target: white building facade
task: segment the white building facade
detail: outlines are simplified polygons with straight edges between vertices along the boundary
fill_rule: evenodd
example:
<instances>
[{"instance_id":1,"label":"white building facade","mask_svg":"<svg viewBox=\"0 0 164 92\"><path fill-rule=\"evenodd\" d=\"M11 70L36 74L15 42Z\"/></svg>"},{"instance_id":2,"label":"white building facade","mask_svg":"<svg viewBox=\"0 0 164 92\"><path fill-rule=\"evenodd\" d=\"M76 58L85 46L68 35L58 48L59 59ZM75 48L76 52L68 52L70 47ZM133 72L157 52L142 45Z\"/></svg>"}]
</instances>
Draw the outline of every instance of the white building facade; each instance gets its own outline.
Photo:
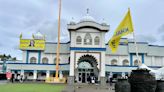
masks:
<instances>
[{"instance_id":1,"label":"white building facade","mask_svg":"<svg viewBox=\"0 0 164 92\"><path fill-rule=\"evenodd\" d=\"M59 67L60 73L62 73L64 77L66 77L70 80L74 80L70 82L87 83L88 81L88 77L93 76L94 76L97 82L104 83L106 78L111 74L115 77L122 74L123 73L128 74L132 70L137 68L138 63L135 52L134 42L132 41L128 41L128 39L121 39L121 41L118 49L116 53L111 53L111 50L105 42L105 34L110 31L109 30L109 26L105 23L97 23L91 16L87 15L77 23L73 21L72 21L67 25L70 36L70 42L65 43L61 43L60 54L60 63ZM8 63L7 66L7 70L10 71L18 73L27 77L27 79L36 80L45 80L45 78L52 77L55 75L55 71L56 53L57 43L50 42L46 42L45 45L45 49L43 50L22 50L22 54L23 58L22 62L16 63ZM164 66L164 47L160 46L155 46L147 44L149 43L143 42L137 42L139 57L140 61L148 66L152 67L153 68L159 68ZM34 37L38 37L37 33Z\"/></svg>"}]
</instances>

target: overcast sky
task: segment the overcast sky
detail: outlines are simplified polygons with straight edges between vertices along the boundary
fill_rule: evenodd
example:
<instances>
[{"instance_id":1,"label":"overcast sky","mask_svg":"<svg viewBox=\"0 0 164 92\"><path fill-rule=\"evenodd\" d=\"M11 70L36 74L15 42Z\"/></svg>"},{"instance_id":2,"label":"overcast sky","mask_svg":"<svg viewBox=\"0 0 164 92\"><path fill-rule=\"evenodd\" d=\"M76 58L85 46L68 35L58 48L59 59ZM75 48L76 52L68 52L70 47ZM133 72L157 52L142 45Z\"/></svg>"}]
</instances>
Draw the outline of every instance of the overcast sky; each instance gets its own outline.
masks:
<instances>
[{"instance_id":1,"label":"overcast sky","mask_svg":"<svg viewBox=\"0 0 164 92\"><path fill-rule=\"evenodd\" d=\"M86 9L88 8L90 9L89 14L96 19L97 22L101 23L103 19L110 25L110 31L106 35L106 42L110 39L114 31L118 25L125 15L130 6L134 27L138 42L139 41L148 42L153 45L164 45L164 0L62 0L62 15L61 17L62 29L61 36L62 42L67 42L69 37L67 29L67 25L73 17L78 22L82 17L86 15ZM58 7L58 0L0 0L0 38L1 36L0 43L0 54L6 53L21 59L22 57L21 51L19 49L19 37L20 33L23 33L23 37L30 37L34 33L38 31L46 35L47 41L55 41L57 36L57 29Z\"/></svg>"}]
</instances>

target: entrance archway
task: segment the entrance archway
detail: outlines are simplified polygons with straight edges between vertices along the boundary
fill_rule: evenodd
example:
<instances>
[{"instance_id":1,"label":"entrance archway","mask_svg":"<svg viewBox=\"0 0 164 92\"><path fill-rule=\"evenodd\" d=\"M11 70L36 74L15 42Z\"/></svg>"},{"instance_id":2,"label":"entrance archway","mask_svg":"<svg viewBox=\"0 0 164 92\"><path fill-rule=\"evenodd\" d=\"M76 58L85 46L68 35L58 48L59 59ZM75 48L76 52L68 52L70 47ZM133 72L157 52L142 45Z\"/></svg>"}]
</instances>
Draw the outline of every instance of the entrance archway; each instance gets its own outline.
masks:
<instances>
[{"instance_id":1,"label":"entrance archway","mask_svg":"<svg viewBox=\"0 0 164 92\"><path fill-rule=\"evenodd\" d=\"M78 61L77 74L76 75L78 84L79 83L89 83L91 78L93 78L94 76L95 82L97 82L99 73L99 71L97 67L98 63L97 65L97 61L93 56L89 55L85 55L81 57Z\"/></svg>"}]
</instances>

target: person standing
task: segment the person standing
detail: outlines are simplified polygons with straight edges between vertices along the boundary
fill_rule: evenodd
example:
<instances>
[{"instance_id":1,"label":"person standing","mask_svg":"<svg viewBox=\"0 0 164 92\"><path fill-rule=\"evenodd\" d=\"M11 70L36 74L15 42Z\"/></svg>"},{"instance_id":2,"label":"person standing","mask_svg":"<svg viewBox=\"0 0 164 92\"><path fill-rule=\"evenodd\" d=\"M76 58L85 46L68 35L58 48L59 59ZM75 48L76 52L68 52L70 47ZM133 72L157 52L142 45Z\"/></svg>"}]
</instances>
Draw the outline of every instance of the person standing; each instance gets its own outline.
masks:
<instances>
[{"instance_id":1,"label":"person standing","mask_svg":"<svg viewBox=\"0 0 164 92\"><path fill-rule=\"evenodd\" d=\"M96 83L95 82L95 77L93 76L92 75L91 80L92 84Z\"/></svg>"}]
</instances>

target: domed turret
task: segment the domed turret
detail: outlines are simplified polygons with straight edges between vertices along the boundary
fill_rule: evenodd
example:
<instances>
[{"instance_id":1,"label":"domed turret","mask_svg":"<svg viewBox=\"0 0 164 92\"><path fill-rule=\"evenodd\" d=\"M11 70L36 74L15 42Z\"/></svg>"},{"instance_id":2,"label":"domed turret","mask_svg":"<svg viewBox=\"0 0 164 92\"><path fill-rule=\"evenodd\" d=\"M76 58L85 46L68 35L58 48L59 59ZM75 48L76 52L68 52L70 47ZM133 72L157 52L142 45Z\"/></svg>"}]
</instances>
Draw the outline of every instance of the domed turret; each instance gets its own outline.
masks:
<instances>
[{"instance_id":1,"label":"domed turret","mask_svg":"<svg viewBox=\"0 0 164 92\"><path fill-rule=\"evenodd\" d=\"M73 17L72 18L70 22L70 25L75 25L76 23Z\"/></svg>"},{"instance_id":2,"label":"domed turret","mask_svg":"<svg viewBox=\"0 0 164 92\"><path fill-rule=\"evenodd\" d=\"M108 25L106 21L103 19L101 25L105 26Z\"/></svg>"},{"instance_id":3,"label":"domed turret","mask_svg":"<svg viewBox=\"0 0 164 92\"><path fill-rule=\"evenodd\" d=\"M38 32L32 36L34 37L32 38L37 39L44 39L44 36L39 32Z\"/></svg>"},{"instance_id":4,"label":"domed turret","mask_svg":"<svg viewBox=\"0 0 164 92\"><path fill-rule=\"evenodd\" d=\"M80 21L81 22L86 22L90 21L91 22L95 22L95 20L92 16L86 15L88 16L84 16Z\"/></svg>"},{"instance_id":5,"label":"domed turret","mask_svg":"<svg viewBox=\"0 0 164 92\"><path fill-rule=\"evenodd\" d=\"M87 15L83 17L80 21L81 22L95 22L95 19L91 16L89 14L89 9L87 9Z\"/></svg>"}]
</instances>

